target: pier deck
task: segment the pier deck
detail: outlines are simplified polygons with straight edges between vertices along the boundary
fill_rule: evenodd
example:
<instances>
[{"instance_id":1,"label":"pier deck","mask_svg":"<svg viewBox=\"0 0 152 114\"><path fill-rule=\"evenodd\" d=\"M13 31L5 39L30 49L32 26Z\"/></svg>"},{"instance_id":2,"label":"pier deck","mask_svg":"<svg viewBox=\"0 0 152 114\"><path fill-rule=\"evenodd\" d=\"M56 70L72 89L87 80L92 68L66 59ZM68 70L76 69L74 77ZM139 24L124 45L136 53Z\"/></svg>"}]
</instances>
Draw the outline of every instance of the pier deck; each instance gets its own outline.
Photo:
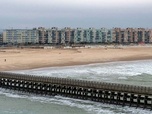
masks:
<instances>
[{"instance_id":1,"label":"pier deck","mask_svg":"<svg viewBox=\"0 0 152 114\"><path fill-rule=\"evenodd\" d=\"M152 109L152 87L135 86L131 85L121 84L111 83L99 82L91 81L79 80L63 78L48 77L38 76L19 74L3 72L0 72L0 87L3 88L9 89L26 92L39 94L50 95L52 96L57 95L74 98L88 100L97 101L97 102L113 104L125 106L139 107L142 108Z\"/></svg>"}]
</instances>

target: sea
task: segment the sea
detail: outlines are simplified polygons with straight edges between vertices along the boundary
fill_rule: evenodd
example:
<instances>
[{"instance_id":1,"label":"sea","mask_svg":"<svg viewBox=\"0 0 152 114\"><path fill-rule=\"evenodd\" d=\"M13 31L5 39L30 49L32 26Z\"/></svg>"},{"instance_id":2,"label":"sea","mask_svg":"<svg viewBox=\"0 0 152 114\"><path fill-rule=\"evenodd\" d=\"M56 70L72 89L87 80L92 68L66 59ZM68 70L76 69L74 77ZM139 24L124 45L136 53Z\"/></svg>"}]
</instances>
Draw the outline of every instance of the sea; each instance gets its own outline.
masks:
<instances>
[{"instance_id":1,"label":"sea","mask_svg":"<svg viewBox=\"0 0 152 114\"><path fill-rule=\"evenodd\" d=\"M0 114L152 114L152 111L151 111L147 109L137 108L125 106L125 107L113 105L111 104L103 104L103 103L86 100L82 100L57 96L45 96L26 93L19 92L0 88ZM119 83L152 87L152 60L142 60L138 61L127 61L115 62L103 63L84 65L75 66L57 67L43 68L27 70L11 71L7 71L10 72L40 76L55 77L56 77L76 79L85 80L96 81L116 83Z\"/></svg>"}]
</instances>

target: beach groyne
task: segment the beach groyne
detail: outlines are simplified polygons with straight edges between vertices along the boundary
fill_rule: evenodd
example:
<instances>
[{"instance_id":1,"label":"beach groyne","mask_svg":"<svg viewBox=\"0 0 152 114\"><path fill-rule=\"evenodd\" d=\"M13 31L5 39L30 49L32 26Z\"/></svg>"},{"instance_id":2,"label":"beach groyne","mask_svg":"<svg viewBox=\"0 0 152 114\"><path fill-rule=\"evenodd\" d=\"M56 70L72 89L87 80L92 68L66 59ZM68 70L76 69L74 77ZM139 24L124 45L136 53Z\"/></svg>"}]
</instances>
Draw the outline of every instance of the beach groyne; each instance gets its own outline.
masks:
<instances>
[{"instance_id":1,"label":"beach groyne","mask_svg":"<svg viewBox=\"0 0 152 114\"><path fill-rule=\"evenodd\" d=\"M112 83L98 82L93 81L79 80L63 78L48 77L40 76L29 75L12 73L2 72L0 72L0 87L3 88L9 89L26 92L38 94L49 95L53 96L56 95L60 95L62 96L74 98L86 100L90 100L105 103L120 105L125 106L139 107L142 108L152 109L152 87L135 86L131 85L121 84Z\"/></svg>"}]
</instances>

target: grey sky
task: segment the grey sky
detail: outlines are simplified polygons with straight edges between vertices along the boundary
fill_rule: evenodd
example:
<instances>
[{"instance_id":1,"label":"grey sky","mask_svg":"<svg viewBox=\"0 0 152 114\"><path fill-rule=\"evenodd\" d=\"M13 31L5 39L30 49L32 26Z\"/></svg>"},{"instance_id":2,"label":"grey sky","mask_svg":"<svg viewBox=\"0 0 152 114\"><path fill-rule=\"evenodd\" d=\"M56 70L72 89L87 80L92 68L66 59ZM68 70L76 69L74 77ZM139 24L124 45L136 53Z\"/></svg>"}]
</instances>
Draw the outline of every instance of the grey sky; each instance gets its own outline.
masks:
<instances>
[{"instance_id":1,"label":"grey sky","mask_svg":"<svg viewBox=\"0 0 152 114\"><path fill-rule=\"evenodd\" d=\"M0 29L11 28L30 28L42 26L48 28L54 26L61 27L73 27L71 28L81 27L85 28L92 27L98 28L105 27L109 28L116 27L139 27L152 28L152 0L0 0Z\"/></svg>"}]
</instances>

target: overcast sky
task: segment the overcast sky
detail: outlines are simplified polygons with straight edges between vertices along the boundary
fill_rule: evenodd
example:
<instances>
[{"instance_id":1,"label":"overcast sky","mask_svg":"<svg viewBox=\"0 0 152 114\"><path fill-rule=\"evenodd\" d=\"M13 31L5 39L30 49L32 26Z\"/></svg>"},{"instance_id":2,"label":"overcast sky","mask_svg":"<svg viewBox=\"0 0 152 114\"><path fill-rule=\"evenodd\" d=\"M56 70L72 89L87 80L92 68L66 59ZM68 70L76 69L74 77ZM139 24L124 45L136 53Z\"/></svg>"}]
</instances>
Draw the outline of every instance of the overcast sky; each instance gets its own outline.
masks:
<instances>
[{"instance_id":1,"label":"overcast sky","mask_svg":"<svg viewBox=\"0 0 152 114\"><path fill-rule=\"evenodd\" d=\"M57 27L61 28L65 27L69 27L73 28L80 27L86 28L90 27L99 28L104 27L109 28L116 27L120 27L124 28L129 27L137 27L152 28L152 0L0 0L0 29L19 28L29 28L38 27L40 26L48 28L56 26Z\"/></svg>"}]
</instances>

